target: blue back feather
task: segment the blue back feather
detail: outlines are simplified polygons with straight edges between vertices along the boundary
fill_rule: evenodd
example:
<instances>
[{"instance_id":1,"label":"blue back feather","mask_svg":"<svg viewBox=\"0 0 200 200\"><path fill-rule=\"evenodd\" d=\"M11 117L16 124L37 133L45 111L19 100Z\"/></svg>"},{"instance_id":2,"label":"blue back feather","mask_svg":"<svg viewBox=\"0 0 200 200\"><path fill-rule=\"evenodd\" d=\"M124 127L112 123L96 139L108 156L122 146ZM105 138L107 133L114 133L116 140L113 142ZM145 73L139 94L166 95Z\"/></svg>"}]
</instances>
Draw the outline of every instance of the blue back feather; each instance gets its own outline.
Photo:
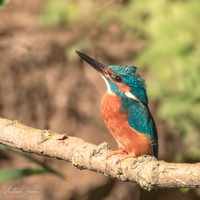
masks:
<instances>
[{"instance_id":1,"label":"blue back feather","mask_svg":"<svg viewBox=\"0 0 200 200\"><path fill-rule=\"evenodd\" d=\"M155 123L151 114L148 107L143 105L143 104L136 102L135 102L129 107L128 118L128 122L132 128L133 128L142 133L149 135L152 142L153 154L157 159L158 156L158 142L157 131Z\"/></svg>"}]
</instances>

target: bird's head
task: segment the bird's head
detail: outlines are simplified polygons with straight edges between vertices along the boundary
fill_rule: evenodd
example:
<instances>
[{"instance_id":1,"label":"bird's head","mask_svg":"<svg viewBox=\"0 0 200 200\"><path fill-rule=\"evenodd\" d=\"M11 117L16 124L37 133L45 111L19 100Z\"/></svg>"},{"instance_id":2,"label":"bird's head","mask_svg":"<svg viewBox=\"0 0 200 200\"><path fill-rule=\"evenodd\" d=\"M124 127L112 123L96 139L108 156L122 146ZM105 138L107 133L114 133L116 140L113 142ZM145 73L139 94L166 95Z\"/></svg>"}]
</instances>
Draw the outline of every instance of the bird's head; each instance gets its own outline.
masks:
<instances>
[{"instance_id":1,"label":"bird's head","mask_svg":"<svg viewBox=\"0 0 200 200\"><path fill-rule=\"evenodd\" d=\"M75 51L78 55L94 68L97 70L104 79L106 83L108 88L108 92L112 93L116 93L119 97L125 97L130 98L147 105L148 101L146 93L146 88L145 79L141 78L141 77L137 72L137 67L133 66L129 66L111 65L107 67L97 61L86 55L80 52L76 51Z\"/></svg>"}]
</instances>

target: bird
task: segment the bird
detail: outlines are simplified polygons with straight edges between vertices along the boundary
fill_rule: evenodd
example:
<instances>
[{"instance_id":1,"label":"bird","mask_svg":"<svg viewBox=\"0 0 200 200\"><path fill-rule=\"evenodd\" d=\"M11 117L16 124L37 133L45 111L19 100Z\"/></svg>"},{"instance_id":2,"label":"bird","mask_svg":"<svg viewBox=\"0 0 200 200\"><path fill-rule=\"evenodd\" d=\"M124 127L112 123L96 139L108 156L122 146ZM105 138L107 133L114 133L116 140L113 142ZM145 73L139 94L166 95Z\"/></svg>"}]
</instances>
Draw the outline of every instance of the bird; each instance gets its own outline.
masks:
<instances>
[{"instance_id":1,"label":"bird","mask_svg":"<svg viewBox=\"0 0 200 200\"><path fill-rule=\"evenodd\" d=\"M134 158L145 155L153 156L158 159L158 137L156 125L148 106L148 99L146 91L146 87L145 79L141 77L136 66L116 65L112 65L106 66L97 61L90 57L85 54L75 50L75 51L79 56L96 70L97 70L104 80L107 86L107 90L102 100L101 113L104 122L108 130L112 135L116 141L118 145L118 149L112 152L107 158L109 158L117 154L124 154L121 160L122 161L128 158Z\"/></svg>"}]
</instances>

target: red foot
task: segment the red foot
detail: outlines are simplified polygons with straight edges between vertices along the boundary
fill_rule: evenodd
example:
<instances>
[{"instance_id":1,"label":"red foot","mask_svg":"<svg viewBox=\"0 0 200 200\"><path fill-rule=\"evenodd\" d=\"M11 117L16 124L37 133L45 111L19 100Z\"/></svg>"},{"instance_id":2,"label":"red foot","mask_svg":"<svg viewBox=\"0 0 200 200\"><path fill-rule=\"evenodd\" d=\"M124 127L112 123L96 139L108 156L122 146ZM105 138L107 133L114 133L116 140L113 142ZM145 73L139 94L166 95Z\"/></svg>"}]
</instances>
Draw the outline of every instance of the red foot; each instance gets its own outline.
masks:
<instances>
[{"instance_id":1,"label":"red foot","mask_svg":"<svg viewBox=\"0 0 200 200\"><path fill-rule=\"evenodd\" d=\"M120 162L128 158L133 158L137 157L133 154L129 154L131 155L127 155L123 157L122 158L121 160L120 158Z\"/></svg>"},{"instance_id":2,"label":"red foot","mask_svg":"<svg viewBox=\"0 0 200 200\"><path fill-rule=\"evenodd\" d=\"M106 159L107 159L113 156L114 155L120 154L124 154L127 155L127 156L124 157L127 157L128 156L128 154L124 149L119 149L113 152L109 155L108 155Z\"/></svg>"}]
</instances>

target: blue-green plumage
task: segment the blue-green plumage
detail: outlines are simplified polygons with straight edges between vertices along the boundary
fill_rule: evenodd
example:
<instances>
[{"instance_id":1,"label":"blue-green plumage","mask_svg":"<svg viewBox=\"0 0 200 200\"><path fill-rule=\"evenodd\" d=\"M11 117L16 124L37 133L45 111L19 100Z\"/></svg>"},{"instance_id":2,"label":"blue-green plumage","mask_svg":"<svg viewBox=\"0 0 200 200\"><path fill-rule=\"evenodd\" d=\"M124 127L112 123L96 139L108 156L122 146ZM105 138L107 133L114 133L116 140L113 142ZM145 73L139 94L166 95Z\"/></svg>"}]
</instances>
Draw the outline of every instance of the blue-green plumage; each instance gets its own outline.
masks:
<instances>
[{"instance_id":1,"label":"blue-green plumage","mask_svg":"<svg viewBox=\"0 0 200 200\"><path fill-rule=\"evenodd\" d=\"M148 107L148 100L146 92L146 86L145 81L137 72L137 67L133 66L127 66L113 65L106 67L102 64L86 55L77 51L76 52L77 54L97 70L102 76L106 82L108 90L105 96L103 108L103 115L104 121L114 137L118 141L119 148L123 148L128 153L133 155L133 157L143 155L147 153L149 155L154 155L157 159L158 155L158 140L156 126L152 116ZM135 141L137 137L138 141Z\"/></svg>"},{"instance_id":2,"label":"blue-green plumage","mask_svg":"<svg viewBox=\"0 0 200 200\"><path fill-rule=\"evenodd\" d=\"M118 76L122 77L122 82L124 83L131 88L131 89L130 93L135 96L138 100L133 99L126 96L125 93L121 92L120 90L115 83L110 80L108 80L110 86L112 91L114 92L121 98L122 102L121 112L125 112L128 108L128 122L132 128L133 128L142 133L147 134L150 138L152 142L152 146L153 154L157 159L158 155L158 141L156 125L148 107L148 100L146 92L146 88L145 79L141 78L141 77L137 72L137 67L133 66L126 66L112 65L107 67L111 71Z\"/></svg>"},{"instance_id":3,"label":"blue-green plumage","mask_svg":"<svg viewBox=\"0 0 200 200\"><path fill-rule=\"evenodd\" d=\"M153 154L157 159L158 156L158 145L157 130L155 124L155 123L151 114L148 107L140 104L140 103L135 102L129 107L128 120L128 121L131 127L142 133L149 135L152 142L152 146Z\"/></svg>"}]
</instances>

